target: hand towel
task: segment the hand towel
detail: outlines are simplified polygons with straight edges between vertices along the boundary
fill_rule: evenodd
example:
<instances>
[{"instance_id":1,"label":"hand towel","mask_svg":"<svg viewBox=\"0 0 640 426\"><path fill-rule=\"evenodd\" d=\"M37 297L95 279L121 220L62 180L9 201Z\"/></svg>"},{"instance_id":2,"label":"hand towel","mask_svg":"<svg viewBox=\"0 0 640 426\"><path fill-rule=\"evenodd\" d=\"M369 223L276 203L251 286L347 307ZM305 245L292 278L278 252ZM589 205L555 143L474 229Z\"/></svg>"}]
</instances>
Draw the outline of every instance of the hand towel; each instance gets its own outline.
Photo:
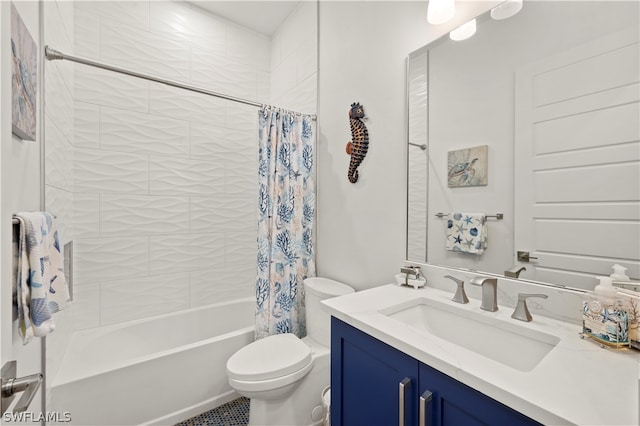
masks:
<instances>
[{"instance_id":1,"label":"hand towel","mask_svg":"<svg viewBox=\"0 0 640 426\"><path fill-rule=\"evenodd\" d=\"M451 213L447 215L446 249L450 251L480 255L483 254L487 247L487 234L486 215L482 213Z\"/></svg>"},{"instance_id":2,"label":"hand towel","mask_svg":"<svg viewBox=\"0 0 640 426\"><path fill-rule=\"evenodd\" d=\"M51 333L55 328L52 314L62 309L69 300L69 293L64 272L64 258L61 240L54 217L50 214L45 212L20 212L15 215L19 223L19 232L14 232L14 253L19 330L24 344L29 343L33 337L40 337Z\"/></svg>"}]
</instances>

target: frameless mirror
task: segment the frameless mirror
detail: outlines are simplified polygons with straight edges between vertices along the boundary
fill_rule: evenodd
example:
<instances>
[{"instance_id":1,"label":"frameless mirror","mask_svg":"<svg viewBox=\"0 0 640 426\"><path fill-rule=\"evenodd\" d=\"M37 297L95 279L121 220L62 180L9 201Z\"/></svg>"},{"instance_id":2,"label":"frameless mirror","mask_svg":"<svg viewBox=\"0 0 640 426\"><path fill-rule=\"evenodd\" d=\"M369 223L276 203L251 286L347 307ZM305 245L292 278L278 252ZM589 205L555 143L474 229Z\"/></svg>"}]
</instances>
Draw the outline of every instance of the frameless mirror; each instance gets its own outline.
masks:
<instances>
[{"instance_id":1,"label":"frameless mirror","mask_svg":"<svg viewBox=\"0 0 640 426\"><path fill-rule=\"evenodd\" d=\"M409 55L407 76L409 111L407 260L502 275L523 268L518 278L579 289L593 289L597 275L610 275L614 264L622 265L631 279L640 280L640 111L639 28L640 3L625 1L525 1L521 12L505 20L492 20L488 13L478 18L477 33L468 40L454 41L445 36ZM447 213L487 213L487 249L480 255L447 250L446 243L450 235ZM486 146L486 165L481 160L475 149ZM468 178L478 176L486 166L486 183Z\"/></svg>"}]
</instances>

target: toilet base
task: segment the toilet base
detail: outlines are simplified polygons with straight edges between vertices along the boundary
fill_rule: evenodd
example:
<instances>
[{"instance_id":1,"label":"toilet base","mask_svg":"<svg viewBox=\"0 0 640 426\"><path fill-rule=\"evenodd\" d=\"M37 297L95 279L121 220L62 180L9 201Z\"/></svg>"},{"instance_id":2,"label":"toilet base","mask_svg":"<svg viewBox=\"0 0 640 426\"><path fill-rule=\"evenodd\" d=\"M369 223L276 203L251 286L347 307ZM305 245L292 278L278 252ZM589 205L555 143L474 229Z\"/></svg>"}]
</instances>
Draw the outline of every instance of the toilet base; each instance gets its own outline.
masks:
<instances>
[{"instance_id":1,"label":"toilet base","mask_svg":"<svg viewBox=\"0 0 640 426\"><path fill-rule=\"evenodd\" d=\"M292 393L282 398L267 400L252 398L250 402L250 411L249 426L302 426L321 425L323 421L322 412L322 399L321 394L323 390L330 382L330 356L329 349L305 338L304 341L311 346L314 360L313 368L300 382Z\"/></svg>"}]
</instances>

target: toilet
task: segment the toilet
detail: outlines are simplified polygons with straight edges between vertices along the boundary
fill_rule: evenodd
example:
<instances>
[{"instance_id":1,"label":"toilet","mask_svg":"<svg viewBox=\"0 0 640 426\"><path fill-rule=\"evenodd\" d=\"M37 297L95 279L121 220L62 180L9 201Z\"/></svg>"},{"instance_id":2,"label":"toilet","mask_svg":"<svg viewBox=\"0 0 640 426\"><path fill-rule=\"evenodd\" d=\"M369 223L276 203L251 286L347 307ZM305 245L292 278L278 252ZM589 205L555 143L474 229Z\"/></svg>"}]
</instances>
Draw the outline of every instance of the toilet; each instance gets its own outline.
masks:
<instances>
[{"instance_id":1,"label":"toilet","mask_svg":"<svg viewBox=\"0 0 640 426\"><path fill-rule=\"evenodd\" d=\"M230 357L227 363L227 371L229 383L238 393L250 399L250 426L264 425L291 426L321 425L323 420L322 391L330 384L330 315L323 310L320 302L325 299L353 293L354 289L344 284L325 278L311 277L304 280L306 313L307 336L301 339L292 334L277 334L256 341L242 348Z\"/></svg>"}]
</instances>

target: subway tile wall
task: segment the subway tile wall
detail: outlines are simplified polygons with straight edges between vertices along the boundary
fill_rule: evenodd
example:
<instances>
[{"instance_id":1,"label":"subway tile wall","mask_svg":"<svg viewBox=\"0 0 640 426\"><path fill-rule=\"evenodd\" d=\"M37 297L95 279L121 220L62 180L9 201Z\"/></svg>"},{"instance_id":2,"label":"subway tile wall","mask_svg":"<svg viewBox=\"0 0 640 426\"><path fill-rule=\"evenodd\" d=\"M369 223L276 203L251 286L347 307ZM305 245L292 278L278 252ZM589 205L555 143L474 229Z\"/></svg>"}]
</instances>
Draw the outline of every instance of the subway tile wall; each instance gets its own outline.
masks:
<instances>
[{"instance_id":1,"label":"subway tile wall","mask_svg":"<svg viewBox=\"0 0 640 426\"><path fill-rule=\"evenodd\" d=\"M71 184L75 196L72 204L75 227L75 329L87 329L232 299L254 295L256 230L257 108L85 66L75 65L72 130L74 156ZM276 34L273 40L183 2L147 1L74 2L75 55L257 101L277 104L273 90L274 74L286 89L277 99L296 99L296 88L310 87L298 101L281 106L315 113L315 41L315 21L302 5L294 13L313 21L313 27L303 25L286 36L295 39L293 75L280 76L290 69L272 61L273 45L280 42L279 52L292 44ZM311 47L296 46L301 38Z\"/></svg>"}]
</instances>

